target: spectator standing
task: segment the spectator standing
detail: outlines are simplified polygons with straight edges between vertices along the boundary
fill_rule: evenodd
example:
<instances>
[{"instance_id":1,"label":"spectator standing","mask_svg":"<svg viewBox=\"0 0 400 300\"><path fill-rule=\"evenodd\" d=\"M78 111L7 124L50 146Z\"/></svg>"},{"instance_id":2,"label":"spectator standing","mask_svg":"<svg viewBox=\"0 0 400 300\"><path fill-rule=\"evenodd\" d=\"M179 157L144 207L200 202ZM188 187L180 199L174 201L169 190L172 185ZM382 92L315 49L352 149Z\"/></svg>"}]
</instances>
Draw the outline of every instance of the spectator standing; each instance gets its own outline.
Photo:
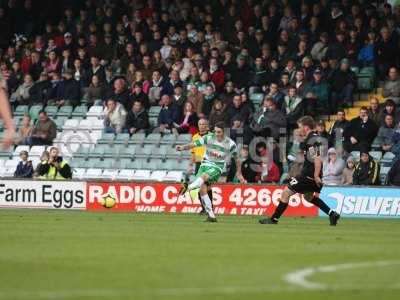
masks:
<instances>
[{"instance_id":1,"label":"spectator standing","mask_svg":"<svg viewBox=\"0 0 400 300\"><path fill-rule=\"evenodd\" d=\"M328 156L324 163L323 162L322 179L325 185L337 185L341 184L342 178L342 174L345 167L345 163L342 158L339 157L335 148L330 148L328 151Z\"/></svg>"},{"instance_id":2,"label":"spectator standing","mask_svg":"<svg viewBox=\"0 0 400 300\"><path fill-rule=\"evenodd\" d=\"M370 156L368 151L366 147L363 147L360 152L360 162L356 165L355 170L353 176L353 184L358 185L379 185L380 165Z\"/></svg>"},{"instance_id":3,"label":"spectator standing","mask_svg":"<svg viewBox=\"0 0 400 300\"><path fill-rule=\"evenodd\" d=\"M32 146L35 145L51 145L56 136L57 132L56 124L50 119L45 111L39 112L39 116L38 120L35 125L30 136L27 140L27 144Z\"/></svg>"},{"instance_id":4,"label":"spectator standing","mask_svg":"<svg viewBox=\"0 0 400 300\"><path fill-rule=\"evenodd\" d=\"M103 114L104 118L105 132L110 133L117 133L115 134L121 133L123 129L125 126L126 116L126 112L122 104L113 99L108 99L107 102L106 106L104 109Z\"/></svg>"},{"instance_id":5,"label":"spectator standing","mask_svg":"<svg viewBox=\"0 0 400 300\"><path fill-rule=\"evenodd\" d=\"M33 170L32 161L29 161L28 158L28 152L26 151L21 151L19 155L21 159L21 160L18 164L16 170L14 174L14 177L19 178L32 178L33 176Z\"/></svg>"},{"instance_id":6,"label":"spectator standing","mask_svg":"<svg viewBox=\"0 0 400 300\"><path fill-rule=\"evenodd\" d=\"M126 120L126 125L125 123L126 128L131 135L137 133L143 133L150 128L148 115L141 101L139 100L135 100L131 110L128 112Z\"/></svg>"}]
</instances>

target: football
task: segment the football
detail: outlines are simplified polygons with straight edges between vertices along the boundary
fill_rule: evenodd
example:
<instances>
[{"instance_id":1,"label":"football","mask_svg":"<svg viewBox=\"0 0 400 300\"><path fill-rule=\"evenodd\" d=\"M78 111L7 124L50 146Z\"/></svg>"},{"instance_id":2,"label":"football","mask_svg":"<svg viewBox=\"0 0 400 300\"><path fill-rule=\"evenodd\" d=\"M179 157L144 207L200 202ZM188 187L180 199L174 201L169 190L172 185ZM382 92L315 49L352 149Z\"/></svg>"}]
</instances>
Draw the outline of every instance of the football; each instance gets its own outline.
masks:
<instances>
[{"instance_id":1,"label":"football","mask_svg":"<svg viewBox=\"0 0 400 300\"><path fill-rule=\"evenodd\" d=\"M116 205L116 201L115 197L109 194L107 194L103 196L100 202L100 204L104 207L109 209L114 207Z\"/></svg>"}]
</instances>

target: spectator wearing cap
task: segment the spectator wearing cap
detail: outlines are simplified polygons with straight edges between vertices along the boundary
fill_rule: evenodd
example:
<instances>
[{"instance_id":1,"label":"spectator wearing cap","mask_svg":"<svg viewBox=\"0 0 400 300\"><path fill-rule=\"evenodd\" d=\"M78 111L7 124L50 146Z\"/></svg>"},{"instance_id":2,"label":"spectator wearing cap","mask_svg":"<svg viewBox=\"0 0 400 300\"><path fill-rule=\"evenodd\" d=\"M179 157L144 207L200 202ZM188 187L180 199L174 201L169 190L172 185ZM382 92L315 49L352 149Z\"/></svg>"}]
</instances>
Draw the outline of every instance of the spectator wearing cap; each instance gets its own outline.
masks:
<instances>
[{"instance_id":1,"label":"spectator wearing cap","mask_svg":"<svg viewBox=\"0 0 400 300\"><path fill-rule=\"evenodd\" d=\"M322 80L322 72L318 67L313 74L313 78L305 87L304 92L307 99L315 99L317 103L308 103L308 105L315 106L320 111L324 114L329 114L333 108L330 107L329 100L330 90L329 86L326 81Z\"/></svg>"},{"instance_id":2,"label":"spectator wearing cap","mask_svg":"<svg viewBox=\"0 0 400 300\"><path fill-rule=\"evenodd\" d=\"M359 116L351 120L349 125L346 129L344 133L345 140L344 141L344 146L345 150L349 153L353 151L360 151L361 148L365 147L369 147L376 136L378 130L378 126L370 119L369 120L368 111L366 107L362 107L360 110Z\"/></svg>"},{"instance_id":3,"label":"spectator wearing cap","mask_svg":"<svg viewBox=\"0 0 400 300\"><path fill-rule=\"evenodd\" d=\"M21 151L19 155L21 159L21 160L18 164L16 169L14 173L14 177L19 178L32 178L33 176L33 168L32 161L28 160L28 152L24 150L25 151Z\"/></svg>"},{"instance_id":4,"label":"spectator wearing cap","mask_svg":"<svg viewBox=\"0 0 400 300\"><path fill-rule=\"evenodd\" d=\"M73 77L72 70L66 69L63 75L63 79L57 87L56 93L56 97L50 101L53 104L59 106L68 105L77 106L80 104L81 96L81 88L79 84Z\"/></svg>"},{"instance_id":5,"label":"spectator wearing cap","mask_svg":"<svg viewBox=\"0 0 400 300\"><path fill-rule=\"evenodd\" d=\"M339 108L336 115L336 119L330 130L329 135L330 133L330 144L337 149L343 149L344 135L344 133L349 125L349 121L346 119L346 115L344 110Z\"/></svg>"},{"instance_id":6,"label":"spectator wearing cap","mask_svg":"<svg viewBox=\"0 0 400 300\"><path fill-rule=\"evenodd\" d=\"M364 147L360 150L360 162L356 165L353 176L353 185L380 185L379 177L380 171L380 167L379 163L374 160L369 154L368 148Z\"/></svg>"},{"instance_id":7,"label":"spectator wearing cap","mask_svg":"<svg viewBox=\"0 0 400 300\"><path fill-rule=\"evenodd\" d=\"M346 165L344 169L343 168L341 183L343 185L352 185L353 183L353 176L355 168L355 162L353 157L351 156L349 156L346 161Z\"/></svg>"},{"instance_id":8,"label":"spectator wearing cap","mask_svg":"<svg viewBox=\"0 0 400 300\"><path fill-rule=\"evenodd\" d=\"M387 79L385 81L383 87L382 95L386 98L390 98L395 101L396 104L400 104L400 79L399 77L397 68L393 67L392 66L389 70Z\"/></svg>"},{"instance_id":9,"label":"spectator wearing cap","mask_svg":"<svg viewBox=\"0 0 400 300\"><path fill-rule=\"evenodd\" d=\"M64 44L62 48L64 50L69 50L71 54L72 53L74 52L76 48L73 39L72 34L70 32L66 32L64 35Z\"/></svg>"},{"instance_id":10,"label":"spectator wearing cap","mask_svg":"<svg viewBox=\"0 0 400 300\"><path fill-rule=\"evenodd\" d=\"M385 102L383 110L380 113L380 118L379 116L380 121L378 125L380 125L384 124L385 120L385 118L387 115L391 115L393 118L395 123L397 123L399 120L399 114L396 109L396 105L394 101L391 99L389 99L385 101Z\"/></svg>"},{"instance_id":11,"label":"spectator wearing cap","mask_svg":"<svg viewBox=\"0 0 400 300\"><path fill-rule=\"evenodd\" d=\"M356 85L356 78L354 72L350 70L349 59L342 59L340 65L339 69L335 70L332 75L330 79L331 91L332 91L331 98L331 104L333 108L337 107L344 104L347 105L352 103L353 93L354 89Z\"/></svg>"},{"instance_id":12,"label":"spectator wearing cap","mask_svg":"<svg viewBox=\"0 0 400 300\"><path fill-rule=\"evenodd\" d=\"M331 148L328 150L327 157L323 163L322 178L324 184L329 185L337 185L341 184L343 171L345 167L345 163L343 159L340 157L338 157L338 154L335 148Z\"/></svg>"},{"instance_id":13,"label":"spectator wearing cap","mask_svg":"<svg viewBox=\"0 0 400 300\"><path fill-rule=\"evenodd\" d=\"M378 133L374 141L374 144L379 144L381 148L382 151L385 152L390 151L393 145L393 137L395 133L395 124L396 124L393 116L389 114L385 115L385 116L383 124L379 127Z\"/></svg>"},{"instance_id":14,"label":"spectator wearing cap","mask_svg":"<svg viewBox=\"0 0 400 300\"><path fill-rule=\"evenodd\" d=\"M315 43L311 50L311 55L314 60L319 61L326 56L326 53L328 49L329 43L329 37L328 33L324 32L320 34L319 41Z\"/></svg>"},{"instance_id":15,"label":"spectator wearing cap","mask_svg":"<svg viewBox=\"0 0 400 300\"><path fill-rule=\"evenodd\" d=\"M370 105L368 109L368 115L371 120L374 121L375 124L379 126L380 124L381 112L381 108L379 104L379 101L377 97L374 96L370 98Z\"/></svg>"},{"instance_id":16,"label":"spectator wearing cap","mask_svg":"<svg viewBox=\"0 0 400 300\"><path fill-rule=\"evenodd\" d=\"M106 105L103 111L103 117L105 128L105 132L110 133L115 133L117 134L122 132L122 131L125 127L126 115L127 115L126 111L121 103L120 103L114 99L108 99L106 103Z\"/></svg>"},{"instance_id":17,"label":"spectator wearing cap","mask_svg":"<svg viewBox=\"0 0 400 300\"><path fill-rule=\"evenodd\" d=\"M288 94L285 96L284 101L282 107L282 111L286 118L287 123L288 127L290 130L295 128L297 123L297 121L300 117L304 115L304 108L303 99L299 96L297 95L297 91L295 87L291 86L288 90Z\"/></svg>"}]
</instances>

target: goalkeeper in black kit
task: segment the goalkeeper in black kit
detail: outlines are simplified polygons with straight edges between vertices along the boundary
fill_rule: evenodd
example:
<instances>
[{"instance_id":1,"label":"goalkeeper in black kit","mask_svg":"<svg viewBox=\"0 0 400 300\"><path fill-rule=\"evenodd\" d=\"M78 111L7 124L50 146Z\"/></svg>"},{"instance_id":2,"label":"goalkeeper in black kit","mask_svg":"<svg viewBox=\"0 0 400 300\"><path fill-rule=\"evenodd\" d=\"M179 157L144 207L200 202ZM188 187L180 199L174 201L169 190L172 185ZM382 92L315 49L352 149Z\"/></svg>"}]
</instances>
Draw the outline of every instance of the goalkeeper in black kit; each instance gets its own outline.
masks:
<instances>
[{"instance_id":1,"label":"goalkeeper in black kit","mask_svg":"<svg viewBox=\"0 0 400 300\"><path fill-rule=\"evenodd\" d=\"M309 116L305 116L299 119L298 123L300 134L305 137L305 141L302 143L301 148L304 152L305 156L304 164L300 176L290 178L288 186L284 190L278 205L273 214L270 218L261 219L258 223L265 224L278 224L279 219L288 206L289 198L296 193L303 194L305 199L319 208L329 216L330 225L335 227L341 215L329 208L325 202L318 197L323 185L321 178L322 169L321 148L321 143L318 136L315 132L315 122L313 118Z\"/></svg>"}]
</instances>

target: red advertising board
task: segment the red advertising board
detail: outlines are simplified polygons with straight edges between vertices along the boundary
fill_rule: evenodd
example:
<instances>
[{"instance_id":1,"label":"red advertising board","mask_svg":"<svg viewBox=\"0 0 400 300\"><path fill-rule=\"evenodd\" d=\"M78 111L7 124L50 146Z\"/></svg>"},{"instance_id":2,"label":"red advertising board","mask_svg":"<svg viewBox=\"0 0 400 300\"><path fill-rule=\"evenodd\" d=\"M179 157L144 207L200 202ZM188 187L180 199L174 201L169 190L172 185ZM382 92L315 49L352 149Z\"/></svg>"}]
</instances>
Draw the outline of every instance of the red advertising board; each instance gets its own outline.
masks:
<instances>
[{"instance_id":1,"label":"red advertising board","mask_svg":"<svg viewBox=\"0 0 400 300\"><path fill-rule=\"evenodd\" d=\"M191 213L198 213L202 209L196 195L187 194L182 196L178 196L179 184L153 183L143 183L87 182L86 201L86 209L91 210L128 211L143 212ZM271 215L278 203L282 190L283 186L267 185L255 185L221 184L213 187L213 202L216 214L239 215ZM289 207L284 214L290 216L318 216L318 209L298 195L294 195L290 200ZM100 203L102 199L105 195L112 195L116 200L117 204L111 209L104 208Z\"/></svg>"}]
</instances>

